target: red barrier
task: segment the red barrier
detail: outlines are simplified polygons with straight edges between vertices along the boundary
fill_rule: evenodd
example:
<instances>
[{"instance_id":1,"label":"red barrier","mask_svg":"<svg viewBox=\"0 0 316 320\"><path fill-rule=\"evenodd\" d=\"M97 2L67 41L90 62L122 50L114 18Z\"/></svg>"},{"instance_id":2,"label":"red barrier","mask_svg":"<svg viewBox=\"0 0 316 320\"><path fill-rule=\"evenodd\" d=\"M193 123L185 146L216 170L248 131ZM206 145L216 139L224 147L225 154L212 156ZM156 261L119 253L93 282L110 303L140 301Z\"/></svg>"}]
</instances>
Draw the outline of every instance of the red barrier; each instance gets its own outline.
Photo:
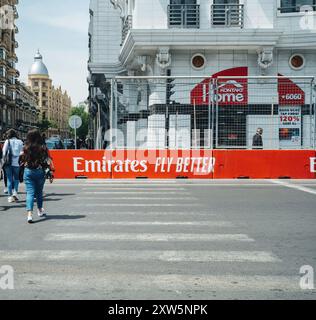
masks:
<instances>
[{"instance_id":1,"label":"red barrier","mask_svg":"<svg viewBox=\"0 0 316 320\"><path fill-rule=\"evenodd\" d=\"M55 179L73 179L81 177L84 177L96 179L110 179L111 177L112 164L108 162L111 158L111 153L108 151L100 150L55 150L50 152L53 159L54 165L56 170L55 175Z\"/></svg>"},{"instance_id":2,"label":"red barrier","mask_svg":"<svg viewBox=\"0 0 316 320\"><path fill-rule=\"evenodd\" d=\"M176 178L188 178L213 179L213 164L212 151L200 150L127 150L104 151L75 150L59 151L51 151L56 170L55 179L71 179L79 177L96 178L130 179L135 178L167 179Z\"/></svg>"},{"instance_id":3,"label":"red barrier","mask_svg":"<svg viewBox=\"0 0 316 320\"><path fill-rule=\"evenodd\" d=\"M117 150L113 151L69 150L51 151L56 170L55 179L71 179L83 177L94 179L130 179L139 178L162 179L187 178L192 179L234 179L238 178L265 179L290 178L295 179L316 179L316 151L272 151L250 150L175 150Z\"/></svg>"},{"instance_id":4,"label":"red barrier","mask_svg":"<svg viewBox=\"0 0 316 320\"><path fill-rule=\"evenodd\" d=\"M239 178L262 179L276 179L280 178L303 179L314 179L316 176L312 171L312 159L315 158L315 151L293 150L279 150L281 151L267 150L214 150L214 156L216 160L214 176L214 179L234 179Z\"/></svg>"},{"instance_id":5,"label":"red barrier","mask_svg":"<svg viewBox=\"0 0 316 320\"><path fill-rule=\"evenodd\" d=\"M112 160L119 161L128 161L130 164L130 170L118 171L114 169L112 172L112 178L117 179L146 178L155 179L195 178L196 179L213 179L213 164L212 151L200 150L117 150L112 152Z\"/></svg>"}]
</instances>

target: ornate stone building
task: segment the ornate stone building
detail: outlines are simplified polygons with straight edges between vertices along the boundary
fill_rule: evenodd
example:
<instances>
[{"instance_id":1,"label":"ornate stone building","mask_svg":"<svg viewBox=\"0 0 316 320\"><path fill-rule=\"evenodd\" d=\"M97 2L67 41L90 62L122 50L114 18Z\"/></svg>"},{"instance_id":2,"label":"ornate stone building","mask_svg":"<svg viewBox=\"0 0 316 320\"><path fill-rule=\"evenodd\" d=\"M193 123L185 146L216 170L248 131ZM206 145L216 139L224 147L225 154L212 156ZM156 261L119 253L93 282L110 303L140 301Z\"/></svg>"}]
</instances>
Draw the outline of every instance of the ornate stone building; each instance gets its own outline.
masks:
<instances>
[{"instance_id":1,"label":"ornate stone building","mask_svg":"<svg viewBox=\"0 0 316 320\"><path fill-rule=\"evenodd\" d=\"M16 8L17 0L0 0L1 13L0 26L0 109L0 133L2 134L9 128L16 127L16 115L15 113L16 105L17 85L16 80L20 74L16 69L17 57L15 51L18 46L18 44L15 37L18 30L14 23L18 16Z\"/></svg>"},{"instance_id":2,"label":"ornate stone building","mask_svg":"<svg viewBox=\"0 0 316 320\"><path fill-rule=\"evenodd\" d=\"M24 83L17 82L17 93L15 113L16 123L16 128L19 132L21 138L25 138L27 132L31 129L37 128L38 120L39 116L38 101L36 96L32 90Z\"/></svg>"},{"instance_id":3,"label":"ornate stone building","mask_svg":"<svg viewBox=\"0 0 316 320\"><path fill-rule=\"evenodd\" d=\"M50 79L47 67L43 62L43 58L39 51L34 58L34 62L30 69L28 78L30 89L34 92L38 99L40 112L40 120L46 120L50 121L52 125L48 132L48 136L57 135L64 138L68 137L70 133L69 129L68 120L72 106L72 102L66 91L63 91L60 86L57 88L53 86L52 79Z\"/></svg>"},{"instance_id":4,"label":"ornate stone building","mask_svg":"<svg viewBox=\"0 0 316 320\"><path fill-rule=\"evenodd\" d=\"M98 147L102 146L105 131L115 125L124 134L124 144L120 147L134 147L137 135L144 130L148 130L147 140L156 139L154 134L158 129L162 133L154 147L161 148L170 142L164 137L165 131L179 125L191 132L193 128L202 132L206 129L210 131L212 125L219 132L213 139L209 136L207 147L214 140L218 146L251 147L252 132L258 121L263 125L266 121L276 121L275 125L266 125L266 137L271 135L271 144L277 148L285 138L279 139L278 130L273 133L271 128L278 128L278 117L265 121L264 106L269 106L268 116L274 108L277 98L282 104L295 102L299 107L305 127L293 129L293 137L295 141L295 133L305 130L304 136L308 138L313 129L308 120L310 113L303 111L311 107L311 84L294 82L294 87L287 86L287 90L281 90L277 84L266 94L262 93L263 84L248 87L239 83L226 82L220 89L222 100L231 99L216 113L211 113L209 104L217 102L210 86L211 79L221 76L236 76L257 78L262 76L275 77L282 75L289 78L312 77L316 76L316 0L139 0L90 0L89 50L89 93L90 113L94 120L93 127ZM167 83L156 84L150 78L158 76L168 77ZM112 78L123 76L136 77L142 76L144 79L117 80ZM198 139L189 136L188 141L206 140L202 133ZM196 115L194 109L197 104L201 113L196 122ZM174 104L171 118L169 105ZM237 107L240 97L244 103ZM174 79L186 76L186 80ZM304 143L298 137L295 142ZM111 80L114 85L111 93Z\"/></svg>"},{"instance_id":5,"label":"ornate stone building","mask_svg":"<svg viewBox=\"0 0 316 320\"><path fill-rule=\"evenodd\" d=\"M0 0L1 13L0 28L0 115L0 132L1 136L10 128L17 130L21 138L25 137L28 129L36 127L38 120L37 97L25 84L18 82L19 72L16 68L16 64L18 61L15 50L19 47L15 37L18 32L18 29L15 25L15 21L18 17L16 6L18 4L18 0Z\"/></svg>"}]
</instances>

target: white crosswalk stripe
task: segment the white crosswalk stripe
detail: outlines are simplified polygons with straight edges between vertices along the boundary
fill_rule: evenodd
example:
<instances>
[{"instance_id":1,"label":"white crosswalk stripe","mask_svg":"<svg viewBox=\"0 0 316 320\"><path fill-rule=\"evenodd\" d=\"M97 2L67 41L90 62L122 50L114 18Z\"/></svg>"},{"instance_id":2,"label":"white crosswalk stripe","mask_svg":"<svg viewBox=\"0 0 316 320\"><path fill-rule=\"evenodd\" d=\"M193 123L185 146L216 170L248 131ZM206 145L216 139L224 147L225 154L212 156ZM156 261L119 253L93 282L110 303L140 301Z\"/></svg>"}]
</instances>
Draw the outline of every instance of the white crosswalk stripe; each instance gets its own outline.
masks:
<instances>
[{"instance_id":1,"label":"white crosswalk stripe","mask_svg":"<svg viewBox=\"0 0 316 320\"><path fill-rule=\"evenodd\" d=\"M130 187L126 185L125 185L121 187L113 186L114 187L95 188L84 188L83 191L85 191L84 194L106 194L108 190L109 191L115 191L113 190L122 191L129 191L127 190L134 191L166 191L179 192L187 190L184 188L164 188L166 187L161 188L155 187L157 188L153 188L152 185L149 187L144 187L140 186L134 187Z\"/></svg>"},{"instance_id":2,"label":"white crosswalk stripe","mask_svg":"<svg viewBox=\"0 0 316 320\"><path fill-rule=\"evenodd\" d=\"M122 196L116 197L110 196L112 197L88 197L82 196L84 197L73 198L77 201L81 201L92 200L96 201L97 200L104 200L108 201L117 200L121 201L122 200L129 200L148 201L153 201L151 200L160 201L174 201L175 199L174 197L135 197L137 196L131 197L124 197ZM176 198L177 200L186 201L190 201L197 200L197 198L193 197L178 197Z\"/></svg>"},{"instance_id":3,"label":"white crosswalk stripe","mask_svg":"<svg viewBox=\"0 0 316 320\"><path fill-rule=\"evenodd\" d=\"M187 204L182 203L176 204L156 203L141 203L137 204L133 203L110 203L106 202L104 203L82 204L83 203L80 204L76 203L71 206L74 207L122 207L170 207L186 207L189 205ZM198 207L201 205L197 204L190 204L190 207Z\"/></svg>"},{"instance_id":4,"label":"white crosswalk stripe","mask_svg":"<svg viewBox=\"0 0 316 320\"><path fill-rule=\"evenodd\" d=\"M104 293L109 291L120 290L133 291L135 296L135 291L152 290L157 293L166 290L178 291L180 295L188 291L202 290L207 291L246 291L254 292L258 290L263 291L270 291L274 290L283 291L300 291L298 277L280 276L260 276L256 275L250 276L222 275L180 275L176 274L172 275L144 275L128 273L129 274L119 274L115 273L111 274L92 274L89 275L89 287ZM19 273L16 278L16 290L20 290L34 288L44 288L47 290L59 289L60 290L82 290L86 289L87 275L67 275L53 274L46 275L29 273L25 275Z\"/></svg>"},{"instance_id":5,"label":"white crosswalk stripe","mask_svg":"<svg viewBox=\"0 0 316 320\"><path fill-rule=\"evenodd\" d=\"M152 191L148 190L144 191L140 190L136 191L127 191L117 190L115 191L109 191L101 193L101 194L112 195L150 195L148 196L155 195L182 195L180 196L186 195L190 195L190 193L189 192L179 191ZM82 194L87 195L96 195L99 193L95 192L90 192L85 192ZM98 190L102 190L104 189L100 189Z\"/></svg>"},{"instance_id":6,"label":"white crosswalk stripe","mask_svg":"<svg viewBox=\"0 0 316 320\"><path fill-rule=\"evenodd\" d=\"M57 226L68 227L83 227L118 226L125 226L129 227L134 226L154 226L158 227L167 226L175 226L177 227L182 226L195 227L193 226L204 227L222 227L222 228L226 227L230 228L234 226L233 223L226 221L100 221L64 221L57 223Z\"/></svg>"},{"instance_id":7,"label":"white crosswalk stripe","mask_svg":"<svg viewBox=\"0 0 316 320\"><path fill-rule=\"evenodd\" d=\"M68 250L25 250L23 251L19 250L17 251L0 251L0 261L7 262L30 260L30 259L38 261L77 261L94 260L127 261L151 261L180 262L242 262L275 263L282 261L272 253L261 251L183 251L179 250L177 251L145 250L141 251L135 250L82 250L78 251Z\"/></svg>"},{"instance_id":8,"label":"white crosswalk stripe","mask_svg":"<svg viewBox=\"0 0 316 320\"><path fill-rule=\"evenodd\" d=\"M255 241L244 234L192 234L174 233L170 234L166 233L101 233L59 233L57 234L48 234L45 238L46 241L142 241L157 242L180 241L233 241L250 242Z\"/></svg>"},{"instance_id":9,"label":"white crosswalk stripe","mask_svg":"<svg viewBox=\"0 0 316 320\"><path fill-rule=\"evenodd\" d=\"M194 211L192 210L187 212L183 211L148 211L144 212L136 211L112 211L114 210L109 211L105 209L102 211L98 211L96 210L92 212L90 211L85 211L83 215L86 216L101 216L105 218L108 218L108 216L151 216L149 217L156 216L190 216L196 218L196 217L203 216L214 217L215 215L214 213L206 212ZM73 216L77 214L76 212L72 212L68 215Z\"/></svg>"}]
</instances>

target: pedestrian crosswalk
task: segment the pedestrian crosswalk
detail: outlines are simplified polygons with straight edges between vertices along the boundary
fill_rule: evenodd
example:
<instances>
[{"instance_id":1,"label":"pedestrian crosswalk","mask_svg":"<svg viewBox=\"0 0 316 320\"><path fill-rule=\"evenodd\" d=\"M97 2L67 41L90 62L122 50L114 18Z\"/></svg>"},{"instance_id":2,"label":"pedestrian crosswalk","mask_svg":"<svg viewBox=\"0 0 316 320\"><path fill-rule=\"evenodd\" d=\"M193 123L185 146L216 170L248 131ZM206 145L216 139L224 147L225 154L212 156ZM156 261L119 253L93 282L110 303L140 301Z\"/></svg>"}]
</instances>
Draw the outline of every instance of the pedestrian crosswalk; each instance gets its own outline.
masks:
<instances>
[{"instance_id":1,"label":"pedestrian crosswalk","mask_svg":"<svg viewBox=\"0 0 316 320\"><path fill-rule=\"evenodd\" d=\"M195 241L239 241L250 242L255 241L244 234L203 234L199 233L193 234L186 234L176 233L172 234L162 233L98 233L59 233L57 234L50 234L45 237L45 241L140 241L157 242L180 241L188 241L186 242Z\"/></svg>"},{"instance_id":2,"label":"pedestrian crosswalk","mask_svg":"<svg viewBox=\"0 0 316 320\"><path fill-rule=\"evenodd\" d=\"M68 203L64 200L64 209L70 219L47 220L44 233L39 240L39 248L11 248L7 250L0 249L0 265L7 264L14 266L16 273L16 297L35 298L33 297L47 298L57 293L53 298L72 298L131 299L135 298L148 299L173 299L250 298L253 293L257 293L259 298L274 298L283 292L284 296L300 292L298 275L285 275L280 271L283 261L277 254L257 241L255 235L247 233L247 221L234 222L222 217L211 205L212 190L210 193L210 202L202 201L198 193L192 194L185 184L167 180L153 183L140 181L123 183L98 181L93 182L93 187L78 186L72 202ZM82 216L82 219L71 220L72 215ZM113 193L117 194L117 199L113 200ZM54 207L50 206L50 212L54 212ZM4 293L0 291L0 299Z\"/></svg>"},{"instance_id":3,"label":"pedestrian crosswalk","mask_svg":"<svg viewBox=\"0 0 316 320\"><path fill-rule=\"evenodd\" d=\"M168 250L112 250L108 251L98 250L30 250L18 250L16 251L0 251L1 259L12 261L27 261L30 259L40 262L47 261L84 261L92 259L94 260L109 261L154 261L177 262L255 262L282 262L279 258L269 252L259 251L202 251L180 250L176 251Z\"/></svg>"},{"instance_id":4,"label":"pedestrian crosswalk","mask_svg":"<svg viewBox=\"0 0 316 320\"><path fill-rule=\"evenodd\" d=\"M128 227L143 226L149 226L153 227L160 226L172 226L177 227L181 226L194 227L203 227L212 228L225 227L230 228L234 226L231 222L223 221L102 221L98 222L94 221L76 221L64 222L65 221L57 223L58 226L62 226L66 227L70 226L75 227L93 227L116 226L124 226Z\"/></svg>"}]
</instances>

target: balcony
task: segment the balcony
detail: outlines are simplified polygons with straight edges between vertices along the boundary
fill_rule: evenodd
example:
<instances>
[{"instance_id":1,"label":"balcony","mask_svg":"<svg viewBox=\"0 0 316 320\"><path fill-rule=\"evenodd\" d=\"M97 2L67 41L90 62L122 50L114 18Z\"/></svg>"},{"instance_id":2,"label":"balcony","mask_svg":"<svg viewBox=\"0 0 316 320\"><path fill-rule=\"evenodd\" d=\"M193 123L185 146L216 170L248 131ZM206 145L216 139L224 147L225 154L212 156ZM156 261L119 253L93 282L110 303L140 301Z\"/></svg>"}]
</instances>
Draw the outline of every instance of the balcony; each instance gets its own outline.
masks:
<instances>
[{"instance_id":1,"label":"balcony","mask_svg":"<svg viewBox=\"0 0 316 320\"><path fill-rule=\"evenodd\" d=\"M232 27L243 28L244 26L244 5L242 4L215 4L211 6L211 23L213 27Z\"/></svg>"},{"instance_id":2,"label":"balcony","mask_svg":"<svg viewBox=\"0 0 316 320\"><path fill-rule=\"evenodd\" d=\"M171 28L199 28L200 26L200 5L191 5L171 4L173 5L168 5L168 27Z\"/></svg>"}]
</instances>

